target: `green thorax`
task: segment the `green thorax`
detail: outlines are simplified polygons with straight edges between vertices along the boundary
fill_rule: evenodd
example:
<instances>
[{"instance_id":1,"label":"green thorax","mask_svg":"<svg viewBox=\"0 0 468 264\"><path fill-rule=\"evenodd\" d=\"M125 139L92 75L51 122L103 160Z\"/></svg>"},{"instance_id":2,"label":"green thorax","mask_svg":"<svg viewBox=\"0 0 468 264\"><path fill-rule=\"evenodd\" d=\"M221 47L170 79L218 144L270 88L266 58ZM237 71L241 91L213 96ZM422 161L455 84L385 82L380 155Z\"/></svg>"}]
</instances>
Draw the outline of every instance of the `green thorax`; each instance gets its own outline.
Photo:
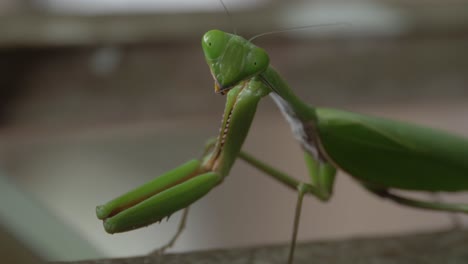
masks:
<instances>
[{"instance_id":1,"label":"green thorax","mask_svg":"<svg viewBox=\"0 0 468 264\"><path fill-rule=\"evenodd\" d=\"M261 81L273 91L273 95L275 94L282 99L278 100L273 96L275 102L284 114L294 115L300 120L304 122L309 121L316 121L316 117L315 108L304 102L297 96L294 93L287 84L273 68L270 65L265 71L260 74ZM285 113L284 111L288 111L290 113Z\"/></svg>"}]
</instances>

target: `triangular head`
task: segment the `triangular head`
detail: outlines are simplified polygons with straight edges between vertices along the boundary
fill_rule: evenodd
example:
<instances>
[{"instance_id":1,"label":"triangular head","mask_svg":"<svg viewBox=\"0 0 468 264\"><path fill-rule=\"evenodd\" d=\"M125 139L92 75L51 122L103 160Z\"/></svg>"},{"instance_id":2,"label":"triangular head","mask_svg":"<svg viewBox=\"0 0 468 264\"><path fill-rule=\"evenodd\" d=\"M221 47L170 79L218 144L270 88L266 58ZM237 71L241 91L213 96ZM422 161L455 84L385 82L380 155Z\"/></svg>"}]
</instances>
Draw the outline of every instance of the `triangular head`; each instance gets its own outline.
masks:
<instances>
[{"instance_id":1,"label":"triangular head","mask_svg":"<svg viewBox=\"0 0 468 264\"><path fill-rule=\"evenodd\" d=\"M215 92L225 94L231 88L240 82L246 80L263 72L269 67L269 57L263 49L256 46L247 40L239 36L218 30L210 30L202 37L202 46L205 56L207 62L215 82Z\"/></svg>"}]
</instances>

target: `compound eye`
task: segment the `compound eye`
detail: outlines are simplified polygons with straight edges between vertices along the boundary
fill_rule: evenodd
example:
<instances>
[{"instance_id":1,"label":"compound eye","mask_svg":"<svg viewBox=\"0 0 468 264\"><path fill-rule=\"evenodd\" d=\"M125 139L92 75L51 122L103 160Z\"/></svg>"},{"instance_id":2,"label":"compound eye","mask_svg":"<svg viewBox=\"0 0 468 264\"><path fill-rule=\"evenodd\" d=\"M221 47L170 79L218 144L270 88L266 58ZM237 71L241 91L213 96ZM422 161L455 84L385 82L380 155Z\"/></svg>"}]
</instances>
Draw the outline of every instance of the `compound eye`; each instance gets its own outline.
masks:
<instances>
[{"instance_id":1,"label":"compound eye","mask_svg":"<svg viewBox=\"0 0 468 264\"><path fill-rule=\"evenodd\" d=\"M268 67L269 63L269 58L267 54L264 50L260 48L255 48L257 49L252 50L249 55L248 58L246 68L247 66L247 71L252 74L255 73L263 72Z\"/></svg>"},{"instance_id":2,"label":"compound eye","mask_svg":"<svg viewBox=\"0 0 468 264\"><path fill-rule=\"evenodd\" d=\"M223 32L218 30L211 30L206 33L203 37L202 42L202 46L206 57L211 60L218 58L223 52L225 49L226 42L227 36L226 38L226 33Z\"/></svg>"}]
</instances>

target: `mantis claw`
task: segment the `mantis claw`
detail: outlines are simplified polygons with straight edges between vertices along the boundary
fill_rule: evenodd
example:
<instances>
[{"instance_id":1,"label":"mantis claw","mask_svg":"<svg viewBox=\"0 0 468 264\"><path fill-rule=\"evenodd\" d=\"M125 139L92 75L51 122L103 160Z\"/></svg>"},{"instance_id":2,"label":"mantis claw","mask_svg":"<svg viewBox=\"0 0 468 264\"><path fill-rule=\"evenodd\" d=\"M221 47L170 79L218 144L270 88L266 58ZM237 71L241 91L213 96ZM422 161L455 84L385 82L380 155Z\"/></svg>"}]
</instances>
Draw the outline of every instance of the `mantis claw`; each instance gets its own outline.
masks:
<instances>
[{"instance_id":1,"label":"mantis claw","mask_svg":"<svg viewBox=\"0 0 468 264\"><path fill-rule=\"evenodd\" d=\"M153 223L158 222L171 215L175 212L188 206L206 194L221 181L221 177L215 172L204 171L200 169L200 162L197 160L192 160L175 169L168 172L150 182L131 191L107 203L96 208L96 213L99 219L102 219L105 230L110 234L128 231L149 225Z\"/></svg>"},{"instance_id":2,"label":"mantis claw","mask_svg":"<svg viewBox=\"0 0 468 264\"><path fill-rule=\"evenodd\" d=\"M200 160L192 160L121 196L107 203L96 208L96 216L103 221L104 228L109 234L128 231L149 225L162 220L175 212L187 207L205 195L214 187L222 182L223 178L227 176L239 153L253 119L259 100L270 92L260 82L256 80L242 82L229 90L228 97L219 134L217 138L207 143L203 156Z\"/></svg>"}]
</instances>

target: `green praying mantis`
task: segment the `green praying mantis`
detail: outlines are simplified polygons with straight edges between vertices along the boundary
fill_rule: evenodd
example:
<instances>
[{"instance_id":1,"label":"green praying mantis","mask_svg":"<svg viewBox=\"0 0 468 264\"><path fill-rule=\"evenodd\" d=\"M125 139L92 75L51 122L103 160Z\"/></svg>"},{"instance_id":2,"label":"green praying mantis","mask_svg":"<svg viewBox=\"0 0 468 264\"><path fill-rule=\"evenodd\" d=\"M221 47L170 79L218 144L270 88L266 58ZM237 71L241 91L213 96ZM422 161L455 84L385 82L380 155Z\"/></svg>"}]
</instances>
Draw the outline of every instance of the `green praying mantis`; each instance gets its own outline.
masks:
<instances>
[{"instance_id":1,"label":"green praying mantis","mask_svg":"<svg viewBox=\"0 0 468 264\"><path fill-rule=\"evenodd\" d=\"M237 158L241 159L285 185L296 191L298 195L288 261L292 264L303 198L308 193L323 201L329 200L332 194L336 171L342 170L352 177L366 189L380 197L387 198L405 206L435 210L468 213L468 204L454 204L412 199L396 194L393 190L440 192L468 191L468 140L445 132L406 123L333 109L316 107L307 104L297 97L285 82L269 63L269 57L265 51L240 36L212 29L202 37L202 46L206 60L215 82L215 92L228 95L219 135L215 139L209 141L201 158L192 160L117 198L96 208L97 217L103 220L105 230L111 234L140 228L162 220L175 212L188 207L222 182L228 174ZM310 177L310 183L302 182L276 169L241 150L255 114L258 103L265 95L270 95L289 123L294 134L303 150ZM182 231L187 215L186 209L177 233L167 246L171 246Z\"/></svg>"}]
</instances>

